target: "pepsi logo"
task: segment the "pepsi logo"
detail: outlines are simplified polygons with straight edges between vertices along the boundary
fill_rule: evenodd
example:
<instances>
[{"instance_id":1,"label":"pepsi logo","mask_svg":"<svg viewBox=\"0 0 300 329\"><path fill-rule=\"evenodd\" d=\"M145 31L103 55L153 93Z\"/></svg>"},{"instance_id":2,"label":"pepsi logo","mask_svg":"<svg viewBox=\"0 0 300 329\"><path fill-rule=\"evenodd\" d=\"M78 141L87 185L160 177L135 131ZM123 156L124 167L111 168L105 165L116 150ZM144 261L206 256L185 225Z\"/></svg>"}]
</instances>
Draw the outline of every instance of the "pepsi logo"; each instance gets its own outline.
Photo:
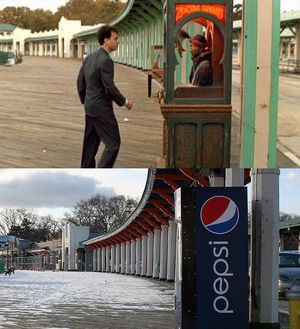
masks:
<instances>
[{"instance_id":1,"label":"pepsi logo","mask_svg":"<svg viewBox=\"0 0 300 329\"><path fill-rule=\"evenodd\" d=\"M200 216L202 223L207 230L212 233L217 234L226 234L233 230L236 226L239 220L239 210L235 202L229 198L225 196L214 196L206 201L203 205L200 212Z\"/></svg>"}]
</instances>

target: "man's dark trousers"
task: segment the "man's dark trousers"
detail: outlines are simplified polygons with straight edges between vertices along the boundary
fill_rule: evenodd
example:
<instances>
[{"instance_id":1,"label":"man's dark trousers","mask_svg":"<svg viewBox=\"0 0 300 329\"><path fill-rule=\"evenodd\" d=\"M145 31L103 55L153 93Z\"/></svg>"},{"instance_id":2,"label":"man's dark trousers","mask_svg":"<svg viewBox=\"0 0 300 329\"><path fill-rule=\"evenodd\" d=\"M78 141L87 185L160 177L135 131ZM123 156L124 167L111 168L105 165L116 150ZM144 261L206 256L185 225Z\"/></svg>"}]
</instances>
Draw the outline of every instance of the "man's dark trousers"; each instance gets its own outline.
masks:
<instances>
[{"instance_id":1,"label":"man's dark trousers","mask_svg":"<svg viewBox=\"0 0 300 329\"><path fill-rule=\"evenodd\" d=\"M96 168L96 162L95 158L101 141L105 146L102 156L98 164L97 168L112 168L117 157L121 143L119 129L116 119L112 120L111 118L108 120L104 118L100 117L93 117L86 115L85 120L85 129L83 147L82 157L81 168Z\"/></svg>"}]
</instances>

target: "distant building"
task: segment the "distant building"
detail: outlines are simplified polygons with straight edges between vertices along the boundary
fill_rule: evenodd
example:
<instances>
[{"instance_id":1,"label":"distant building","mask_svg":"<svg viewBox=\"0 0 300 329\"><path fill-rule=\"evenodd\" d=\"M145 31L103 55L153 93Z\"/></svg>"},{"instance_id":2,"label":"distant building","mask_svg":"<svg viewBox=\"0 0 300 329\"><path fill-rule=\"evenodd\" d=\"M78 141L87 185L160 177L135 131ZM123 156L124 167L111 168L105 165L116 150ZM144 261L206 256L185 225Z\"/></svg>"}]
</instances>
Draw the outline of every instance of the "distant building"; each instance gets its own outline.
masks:
<instances>
[{"instance_id":1,"label":"distant building","mask_svg":"<svg viewBox=\"0 0 300 329\"><path fill-rule=\"evenodd\" d=\"M52 56L64 58L82 58L84 53L88 50L84 40L80 41L74 38L74 34L79 33L92 27L93 26L82 26L80 20L69 20L63 17L62 17L56 30L45 31L32 33L31 30L21 28L8 24L0 24L0 51L12 52L23 55L36 56Z\"/></svg>"},{"instance_id":2,"label":"distant building","mask_svg":"<svg viewBox=\"0 0 300 329\"><path fill-rule=\"evenodd\" d=\"M16 26L15 25L7 24L0 24L0 36L11 37L12 37L13 33L13 32L16 28Z\"/></svg>"},{"instance_id":3,"label":"distant building","mask_svg":"<svg viewBox=\"0 0 300 329\"><path fill-rule=\"evenodd\" d=\"M299 10L295 11L290 11L281 13L281 21L280 25L281 29L280 34L280 61L286 61L291 60L300 61L300 11ZM241 62L241 51L240 53L242 38L241 40L242 21L233 21L233 38L234 52L237 51L237 58L238 62Z\"/></svg>"},{"instance_id":4,"label":"distant building","mask_svg":"<svg viewBox=\"0 0 300 329\"><path fill-rule=\"evenodd\" d=\"M279 222L280 230L280 242L279 246L281 251L286 250L299 250L300 252L300 216L295 216L295 217L282 221Z\"/></svg>"},{"instance_id":5,"label":"distant building","mask_svg":"<svg viewBox=\"0 0 300 329\"><path fill-rule=\"evenodd\" d=\"M13 236L7 235L2 235L4 236L0 236L0 262L4 263L6 268L8 268L12 266L16 267L16 265L19 261L21 258L26 256L28 250L32 248L35 244L34 242L24 239Z\"/></svg>"},{"instance_id":6,"label":"distant building","mask_svg":"<svg viewBox=\"0 0 300 329\"><path fill-rule=\"evenodd\" d=\"M0 24L0 51L13 51L13 33L16 28L16 26L9 24Z\"/></svg>"}]
</instances>

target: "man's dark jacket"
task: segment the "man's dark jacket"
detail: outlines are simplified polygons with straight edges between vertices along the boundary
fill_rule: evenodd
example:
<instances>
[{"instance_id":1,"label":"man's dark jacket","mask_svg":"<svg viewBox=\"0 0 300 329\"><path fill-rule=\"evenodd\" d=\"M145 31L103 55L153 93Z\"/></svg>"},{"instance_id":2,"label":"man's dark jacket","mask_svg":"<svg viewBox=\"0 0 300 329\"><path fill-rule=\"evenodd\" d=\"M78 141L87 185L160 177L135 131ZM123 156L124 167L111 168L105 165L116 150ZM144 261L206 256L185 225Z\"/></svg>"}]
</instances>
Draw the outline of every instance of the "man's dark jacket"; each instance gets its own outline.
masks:
<instances>
[{"instance_id":1,"label":"man's dark jacket","mask_svg":"<svg viewBox=\"0 0 300 329\"><path fill-rule=\"evenodd\" d=\"M96 51L85 58L77 79L77 86L78 92L81 102L84 106L87 116L108 118L114 116L113 111L113 100L117 105L121 106L125 105L126 100L114 84L114 65L113 61L106 50L101 47Z\"/></svg>"},{"instance_id":2,"label":"man's dark jacket","mask_svg":"<svg viewBox=\"0 0 300 329\"><path fill-rule=\"evenodd\" d=\"M212 56L211 52L207 51L205 52L204 52L194 61L192 69L190 74L189 81L195 85L200 86L207 86L212 85L212 70L211 66Z\"/></svg>"}]
</instances>

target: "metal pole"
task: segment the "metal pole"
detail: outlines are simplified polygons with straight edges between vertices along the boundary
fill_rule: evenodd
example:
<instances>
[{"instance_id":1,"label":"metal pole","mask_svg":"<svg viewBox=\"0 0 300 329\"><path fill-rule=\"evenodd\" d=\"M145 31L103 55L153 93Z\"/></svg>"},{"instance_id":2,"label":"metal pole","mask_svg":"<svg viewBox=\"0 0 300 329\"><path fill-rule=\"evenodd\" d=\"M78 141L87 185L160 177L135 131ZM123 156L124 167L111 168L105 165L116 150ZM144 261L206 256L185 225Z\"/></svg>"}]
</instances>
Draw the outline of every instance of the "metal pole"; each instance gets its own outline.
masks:
<instances>
[{"instance_id":1,"label":"metal pole","mask_svg":"<svg viewBox=\"0 0 300 329\"><path fill-rule=\"evenodd\" d=\"M15 242L11 241L11 267L13 267L13 251L14 243Z\"/></svg>"},{"instance_id":2,"label":"metal pole","mask_svg":"<svg viewBox=\"0 0 300 329\"><path fill-rule=\"evenodd\" d=\"M278 316L278 294L279 258L278 254L279 232L279 169L253 169L252 173L253 187L252 194L253 199L252 209L251 232L251 302L250 329L263 329L267 328L274 329L279 329Z\"/></svg>"},{"instance_id":3,"label":"metal pole","mask_svg":"<svg viewBox=\"0 0 300 329\"><path fill-rule=\"evenodd\" d=\"M8 254L9 248L9 244L7 241L6 247L7 245L7 249L6 262L6 269L7 271L9 267L8 264L9 266L8 259Z\"/></svg>"}]
</instances>

